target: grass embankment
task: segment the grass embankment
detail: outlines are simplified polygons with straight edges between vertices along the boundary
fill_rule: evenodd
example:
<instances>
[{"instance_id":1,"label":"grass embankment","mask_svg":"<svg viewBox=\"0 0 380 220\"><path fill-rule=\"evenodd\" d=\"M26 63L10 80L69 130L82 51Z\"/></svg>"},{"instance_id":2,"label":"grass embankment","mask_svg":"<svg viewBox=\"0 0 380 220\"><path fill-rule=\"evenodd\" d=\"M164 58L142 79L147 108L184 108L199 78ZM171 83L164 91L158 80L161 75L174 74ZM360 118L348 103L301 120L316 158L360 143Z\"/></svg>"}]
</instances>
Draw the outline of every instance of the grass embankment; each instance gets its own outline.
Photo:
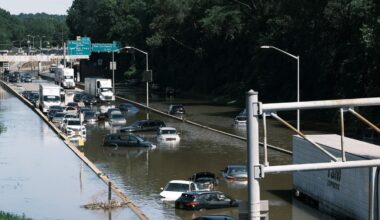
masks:
<instances>
[{"instance_id":1,"label":"grass embankment","mask_svg":"<svg viewBox=\"0 0 380 220\"><path fill-rule=\"evenodd\" d=\"M27 218L24 216L19 216L14 214L8 213L6 213L2 211L0 211L0 220L31 220L31 218Z\"/></svg>"}]
</instances>

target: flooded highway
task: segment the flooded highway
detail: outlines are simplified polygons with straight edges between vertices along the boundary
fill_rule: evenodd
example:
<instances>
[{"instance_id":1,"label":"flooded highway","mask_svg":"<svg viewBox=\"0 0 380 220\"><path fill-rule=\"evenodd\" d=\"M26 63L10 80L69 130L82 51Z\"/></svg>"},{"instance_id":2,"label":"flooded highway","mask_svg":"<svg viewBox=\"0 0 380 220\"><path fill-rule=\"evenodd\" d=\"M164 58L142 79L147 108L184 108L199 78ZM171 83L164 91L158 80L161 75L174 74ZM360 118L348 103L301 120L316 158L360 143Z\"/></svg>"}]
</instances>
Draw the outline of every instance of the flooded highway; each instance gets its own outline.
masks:
<instances>
[{"instance_id":1,"label":"flooded highway","mask_svg":"<svg viewBox=\"0 0 380 220\"><path fill-rule=\"evenodd\" d=\"M178 120L168 118L161 115L150 113L150 118L164 121L167 126L175 127L180 132L181 140L177 146L161 145L155 140L156 134L152 132L137 133L158 146L154 149L103 147L103 139L106 134L118 132L119 127L110 126L107 121L94 124L87 124L87 141L81 149L88 158L123 190L130 199L137 204L150 219L188 219L207 214L227 214L237 218L239 210L235 208L221 209L202 211L188 211L176 210L173 204L161 201L159 194L169 180L180 179L187 180L193 173L204 171L216 173L219 178L219 184L215 189L243 202L247 201L247 185L239 184L224 181L220 171L229 164L246 164L246 142L184 123ZM2 90L0 117L4 132L0 136L1 146L13 146L14 137L22 133L24 138L17 141L24 146L35 145L29 141L35 137L51 141L50 145L55 147L63 144L54 133L46 131L48 127L29 109L14 96ZM267 175L260 183L262 200L269 200L269 219L329 219L329 217L295 199L292 193L292 174ZM187 112L186 118L226 131L240 135L245 136L245 129L232 127L233 117L242 109L226 106L215 106L193 100L175 99L168 100L154 96L150 105L166 112L169 103L184 103ZM268 125L268 143L291 150L291 131L284 128L277 122L269 120ZM271 165L286 164L291 163L291 156L273 150L269 150L268 158ZM139 109L125 114L128 124L146 117L145 110ZM144 95L136 96L134 89L117 93L144 103ZM35 213L28 206L28 201L17 205L17 212L24 213L28 216L28 212ZM60 218L61 213L54 210L44 210L48 213L45 219ZM51 166L50 172L62 172L62 168ZM55 185L47 187L62 188L62 183L49 183ZM39 190L29 190L31 197L35 197ZM48 198L52 203L57 202L62 198ZM34 132L25 132L25 128L30 128ZM72 165L77 167L79 162L74 161ZM13 138L3 138L11 134ZM25 149L17 152L18 153L29 150ZM97 219L92 217L80 219ZM98 105L93 109L100 109ZM2 151L9 150L2 147ZM37 216L31 213L31 217ZM105 220L110 218L103 216ZM116 102L115 107L120 103ZM12 108L8 106L18 106ZM78 172L74 178L78 177ZM4 207L0 202L0 207Z\"/></svg>"},{"instance_id":2,"label":"flooded highway","mask_svg":"<svg viewBox=\"0 0 380 220\"><path fill-rule=\"evenodd\" d=\"M0 210L24 216L28 218L38 219L133 219L136 215L129 209L125 208L107 212L96 210L88 210L80 206L95 202L107 201L107 186L78 158L48 126L40 117L17 98L0 87Z\"/></svg>"}]
</instances>

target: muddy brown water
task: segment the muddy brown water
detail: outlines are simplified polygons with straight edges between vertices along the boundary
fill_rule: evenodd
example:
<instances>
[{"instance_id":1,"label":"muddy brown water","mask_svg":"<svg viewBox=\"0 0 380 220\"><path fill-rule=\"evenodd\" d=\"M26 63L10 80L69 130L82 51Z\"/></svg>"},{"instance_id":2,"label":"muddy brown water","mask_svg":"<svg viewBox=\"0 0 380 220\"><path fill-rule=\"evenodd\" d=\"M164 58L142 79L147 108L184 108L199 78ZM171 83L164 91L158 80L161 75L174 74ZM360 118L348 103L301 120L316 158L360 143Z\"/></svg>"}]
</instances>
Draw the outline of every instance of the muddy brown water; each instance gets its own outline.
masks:
<instances>
[{"instance_id":1,"label":"muddy brown water","mask_svg":"<svg viewBox=\"0 0 380 220\"><path fill-rule=\"evenodd\" d=\"M159 197L160 189L169 181L175 179L188 179L193 173L201 171L208 171L216 173L220 179L220 183L216 189L225 193L238 200L247 201L247 185L228 183L220 176L220 172L227 164L246 164L246 142L209 131L172 119L159 115L150 113L150 118L163 120L167 125L177 128L181 134L181 142L175 146L167 146L158 144L155 140L155 132L138 133L159 146L155 149L140 149L106 148L102 146L103 139L106 134L117 132L118 127L112 127L106 122L101 122L87 126L87 140L82 150L88 158L92 161L112 179L142 210L151 219L191 219L197 216L208 214L225 214L238 217L238 209L234 208L205 211L184 211L174 209L173 204L162 202ZM260 183L261 187L261 199L269 201L269 213L270 219L317 219L329 217L295 199L292 190L292 174L267 175ZM245 136L245 128L237 128L232 126L233 118L241 109L227 106L213 106L196 100L174 99L165 99L153 96L151 100L151 106L165 111L170 103L184 103L187 112L186 117L197 122L239 135ZM3 122L5 133L0 134L0 138L9 132L23 133L24 144L28 145L29 135L38 136L41 140L52 139L58 139L53 133L41 130L42 120L25 120L22 127L17 126L15 130L7 127L9 124ZM291 150L291 138L292 132L284 128L277 122L269 119L268 126L269 143L273 145ZM291 156L271 150L269 150L269 161L271 165L287 164L291 163ZM128 124L146 117L145 110L136 111L125 114ZM130 98L144 102L145 98L143 93L138 93L134 90L126 89L118 93ZM0 114L3 121L11 120L11 109L1 104ZM22 104L18 104L18 114L38 116L28 113L32 111ZM7 97L13 97L7 99L6 106L20 101L11 95L5 92ZM29 189L27 197L38 198L38 192ZM22 132L23 127L30 127L36 128L36 133ZM46 216L54 216L55 210L46 209ZM60 188L60 185L54 186L50 185L47 189ZM54 168L49 172L61 172L60 169ZM22 203L18 205L17 210L23 210ZM0 102L4 103L4 98L0 98ZM100 106L94 106L95 110ZM71 194L66 192L62 195Z\"/></svg>"}]
</instances>

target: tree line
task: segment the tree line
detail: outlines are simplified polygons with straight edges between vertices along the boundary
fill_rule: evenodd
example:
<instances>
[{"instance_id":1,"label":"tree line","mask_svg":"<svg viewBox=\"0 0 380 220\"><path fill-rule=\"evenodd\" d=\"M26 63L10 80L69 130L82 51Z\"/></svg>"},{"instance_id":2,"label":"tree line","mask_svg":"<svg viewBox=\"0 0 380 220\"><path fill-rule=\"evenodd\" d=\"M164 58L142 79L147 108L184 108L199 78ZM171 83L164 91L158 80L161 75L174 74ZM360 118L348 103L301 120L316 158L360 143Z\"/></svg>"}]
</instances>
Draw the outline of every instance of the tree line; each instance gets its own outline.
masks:
<instances>
[{"instance_id":1,"label":"tree line","mask_svg":"<svg viewBox=\"0 0 380 220\"><path fill-rule=\"evenodd\" d=\"M52 45L60 45L69 38L73 39L77 36L88 36L95 42L106 42L119 41L124 45L129 45L149 52L149 66L153 71L154 81L160 85L176 87L194 94L209 94L222 100L243 100L245 91L252 88L260 92L260 99L266 102L296 100L297 79L296 81L297 65L296 60L291 57L272 49L260 49L262 45L274 46L300 57L300 88L301 100L312 100L379 96L379 67L380 3L373 0L322 0L316 1L253 0L74 0L66 16L39 14L29 14L11 15L7 11L0 9L0 44L26 45L27 35L36 36L45 36L43 42L50 41ZM136 67L138 76L144 68L146 57L135 54ZM40 40L35 36L35 44Z\"/></svg>"},{"instance_id":2,"label":"tree line","mask_svg":"<svg viewBox=\"0 0 380 220\"><path fill-rule=\"evenodd\" d=\"M29 46L32 47L39 48L41 43L42 48L51 47L62 47L62 43L67 40L69 35L66 23L66 16L62 15L49 15L45 13L12 15L7 11L0 8L0 49L10 49L13 47L18 48L20 47L25 48Z\"/></svg>"}]
</instances>

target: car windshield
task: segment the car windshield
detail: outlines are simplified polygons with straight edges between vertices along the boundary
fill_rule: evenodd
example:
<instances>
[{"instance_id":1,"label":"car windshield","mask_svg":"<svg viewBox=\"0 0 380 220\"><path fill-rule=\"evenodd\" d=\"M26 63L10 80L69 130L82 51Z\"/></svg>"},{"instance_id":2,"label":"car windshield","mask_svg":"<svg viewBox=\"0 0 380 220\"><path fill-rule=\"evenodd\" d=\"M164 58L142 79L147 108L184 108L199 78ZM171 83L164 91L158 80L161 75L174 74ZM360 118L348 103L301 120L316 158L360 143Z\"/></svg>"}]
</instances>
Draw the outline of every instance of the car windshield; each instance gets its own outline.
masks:
<instances>
[{"instance_id":1,"label":"car windshield","mask_svg":"<svg viewBox=\"0 0 380 220\"><path fill-rule=\"evenodd\" d=\"M62 106L58 106L57 105L53 106L50 106L49 109L52 110L62 110L63 109Z\"/></svg>"},{"instance_id":2,"label":"car windshield","mask_svg":"<svg viewBox=\"0 0 380 220\"><path fill-rule=\"evenodd\" d=\"M246 121L247 119L247 117L245 116L238 116L237 115L236 120L241 121Z\"/></svg>"},{"instance_id":3,"label":"car windshield","mask_svg":"<svg viewBox=\"0 0 380 220\"><path fill-rule=\"evenodd\" d=\"M231 167L229 170L229 174L233 175L236 174L247 173L247 170L245 166L240 166L242 167Z\"/></svg>"},{"instance_id":4,"label":"car windshield","mask_svg":"<svg viewBox=\"0 0 380 220\"><path fill-rule=\"evenodd\" d=\"M111 88L101 88L101 92L113 91L112 90Z\"/></svg>"},{"instance_id":5,"label":"car windshield","mask_svg":"<svg viewBox=\"0 0 380 220\"><path fill-rule=\"evenodd\" d=\"M182 201L193 201L195 198L195 196L190 194L183 193L180 198Z\"/></svg>"},{"instance_id":6,"label":"car windshield","mask_svg":"<svg viewBox=\"0 0 380 220\"><path fill-rule=\"evenodd\" d=\"M78 120L68 120L67 123L68 125L72 125L76 126L80 125L80 121Z\"/></svg>"},{"instance_id":7,"label":"car windshield","mask_svg":"<svg viewBox=\"0 0 380 220\"><path fill-rule=\"evenodd\" d=\"M189 186L188 184L178 183L169 183L166 187L165 191L170 191L183 192L187 192L189 190Z\"/></svg>"},{"instance_id":8,"label":"car windshield","mask_svg":"<svg viewBox=\"0 0 380 220\"><path fill-rule=\"evenodd\" d=\"M161 133L162 134L176 134L176 130L174 129L164 129L166 130L162 130Z\"/></svg>"},{"instance_id":9,"label":"car windshield","mask_svg":"<svg viewBox=\"0 0 380 220\"><path fill-rule=\"evenodd\" d=\"M55 119L56 118L60 118L64 117L65 113L61 112L58 112L54 114Z\"/></svg>"},{"instance_id":10,"label":"car windshield","mask_svg":"<svg viewBox=\"0 0 380 220\"><path fill-rule=\"evenodd\" d=\"M64 76L65 79L73 79L73 76L66 76L68 75Z\"/></svg>"},{"instance_id":11,"label":"car windshield","mask_svg":"<svg viewBox=\"0 0 380 220\"><path fill-rule=\"evenodd\" d=\"M60 97L58 96L44 96L44 101L51 102L56 102L60 101Z\"/></svg>"},{"instance_id":12,"label":"car windshield","mask_svg":"<svg viewBox=\"0 0 380 220\"><path fill-rule=\"evenodd\" d=\"M111 118L114 119L120 119L124 118L123 115L119 114L111 114Z\"/></svg>"},{"instance_id":13,"label":"car windshield","mask_svg":"<svg viewBox=\"0 0 380 220\"><path fill-rule=\"evenodd\" d=\"M130 126L134 126L132 127L136 126L140 126L145 122L141 121L137 121L135 122Z\"/></svg>"},{"instance_id":14,"label":"car windshield","mask_svg":"<svg viewBox=\"0 0 380 220\"><path fill-rule=\"evenodd\" d=\"M91 111L88 111L84 113L84 116L87 117L95 117L96 113Z\"/></svg>"}]
</instances>

